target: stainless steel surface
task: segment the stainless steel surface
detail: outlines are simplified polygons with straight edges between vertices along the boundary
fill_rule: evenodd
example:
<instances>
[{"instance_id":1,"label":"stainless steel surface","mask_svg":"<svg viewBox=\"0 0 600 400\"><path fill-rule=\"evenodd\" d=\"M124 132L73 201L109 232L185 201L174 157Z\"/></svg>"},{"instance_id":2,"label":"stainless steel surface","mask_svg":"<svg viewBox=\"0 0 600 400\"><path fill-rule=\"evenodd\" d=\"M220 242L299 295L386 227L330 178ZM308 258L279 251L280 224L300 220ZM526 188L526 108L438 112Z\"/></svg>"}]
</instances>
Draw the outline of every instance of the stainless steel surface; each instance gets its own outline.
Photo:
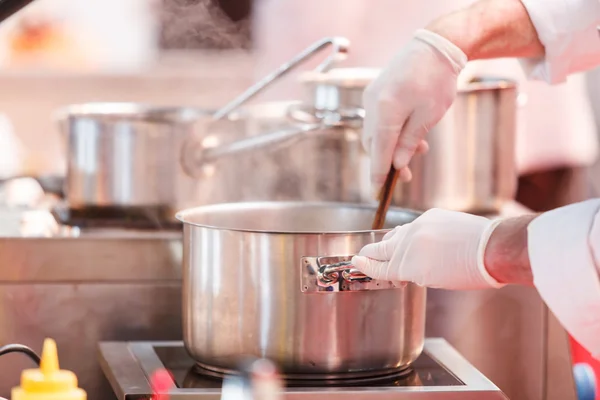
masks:
<instances>
[{"instance_id":1,"label":"stainless steel surface","mask_svg":"<svg viewBox=\"0 0 600 400\"><path fill-rule=\"evenodd\" d=\"M332 46L332 54L323 61L314 71L325 72L331 68L334 64L344 60L347 56L349 48L349 43L348 39L341 37L332 37L323 39L313 44L295 56L294 58L283 64L277 69L252 86L225 106L218 110L212 117L217 120L223 118L250 100L278 79L284 76L294 68L314 55L321 50L329 46Z\"/></svg>"},{"instance_id":2,"label":"stainless steel surface","mask_svg":"<svg viewBox=\"0 0 600 400\"><path fill-rule=\"evenodd\" d=\"M44 338L49 337L56 339L60 355L61 367L72 370L77 374L80 386L86 390L90 400L107 400L114 396L97 363L97 342L104 340L182 340L181 301L181 233L154 233L109 231L104 233L88 233L84 231L79 237L29 238L2 234L0 238L0 262L4 267L0 269L0 343L22 343L40 352ZM34 367L30 361L20 355L8 355L0 358L0 395L9 399L11 387L18 386L21 370Z\"/></svg>"},{"instance_id":3,"label":"stainless steel surface","mask_svg":"<svg viewBox=\"0 0 600 400\"><path fill-rule=\"evenodd\" d=\"M413 362L422 350L425 311L426 289L413 284L386 290L364 290L340 293L307 293L302 291L303 257L348 255L357 253L364 245L381 239L387 230L373 231L369 229L376 208L364 205L331 203L258 202L206 206L180 212L177 216L184 224L183 289L184 340L186 347L198 362L219 369L235 369L235 361L240 354L268 358L278 363L285 375L323 374L323 379L354 373L370 373L398 368ZM419 214L404 210L394 209L389 211L386 223L387 228L412 221Z\"/></svg>"},{"instance_id":4,"label":"stainless steel surface","mask_svg":"<svg viewBox=\"0 0 600 400\"><path fill-rule=\"evenodd\" d=\"M295 388L286 387L282 396L287 399L350 399L354 400L373 399L408 399L433 400L437 399L498 400L507 398L495 385L468 363L465 359L442 339L425 339L424 353L455 376L461 384L445 386L414 385L391 387L370 387L366 386L354 387L317 388L313 387ZM100 342L100 363L119 400L148 397L152 392L148 379L155 371L168 369L154 350L157 347L170 347L177 348L182 346L182 342ZM196 389L176 387L168 392L170 400L221 399L221 387ZM193 366L192 359L186 365L184 360L174 360L180 367Z\"/></svg>"},{"instance_id":5,"label":"stainless steel surface","mask_svg":"<svg viewBox=\"0 0 600 400\"><path fill-rule=\"evenodd\" d=\"M426 136L431 150L426 154L415 156L410 165L413 177L410 184L400 186L396 191L393 201L394 205L422 210L437 207L476 213L498 212L504 203L513 200L516 193L517 177L514 145L516 126L517 92L516 85L512 82L501 79L489 79L468 84L459 90L456 100L440 122Z\"/></svg>"},{"instance_id":6,"label":"stainless steel surface","mask_svg":"<svg viewBox=\"0 0 600 400\"><path fill-rule=\"evenodd\" d=\"M173 211L196 203L200 189L199 183L186 175L179 165L182 144L191 133L196 123L209 116L211 112L189 108L161 108L132 103L89 103L71 106L60 111L57 116L61 130L65 135L67 147L67 175L64 189L67 201L74 208L94 206L141 207L163 207Z\"/></svg>"}]
</instances>

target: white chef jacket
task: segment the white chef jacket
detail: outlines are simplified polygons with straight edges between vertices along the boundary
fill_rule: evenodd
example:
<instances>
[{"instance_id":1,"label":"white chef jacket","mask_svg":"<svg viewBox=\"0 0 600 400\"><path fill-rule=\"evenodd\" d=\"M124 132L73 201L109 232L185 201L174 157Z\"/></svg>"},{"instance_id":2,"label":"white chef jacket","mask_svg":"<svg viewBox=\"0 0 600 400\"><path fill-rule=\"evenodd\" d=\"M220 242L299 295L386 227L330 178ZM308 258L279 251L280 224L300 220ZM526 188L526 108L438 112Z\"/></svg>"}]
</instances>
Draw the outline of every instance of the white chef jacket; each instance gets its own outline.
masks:
<instances>
[{"instance_id":1,"label":"white chef jacket","mask_svg":"<svg viewBox=\"0 0 600 400\"><path fill-rule=\"evenodd\" d=\"M600 358L600 199L594 199L564 207L545 213L533 221L528 228L528 242L529 256L535 284L542 298L568 332L596 358ZM547 80L550 84L564 81L569 74L585 70L600 65L600 35L596 29L600 24L600 2L596 0L522 0L546 50L545 57L537 60L520 60L530 78Z\"/></svg>"},{"instance_id":2,"label":"white chef jacket","mask_svg":"<svg viewBox=\"0 0 600 400\"><path fill-rule=\"evenodd\" d=\"M600 359L600 211L600 199L594 199L559 208L543 214L532 221L528 228L528 243L529 257L534 279L534 284L543 300L572 337L596 358Z\"/></svg>"},{"instance_id":3,"label":"white chef jacket","mask_svg":"<svg viewBox=\"0 0 600 400\"><path fill-rule=\"evenodd\" d=\"M538 34L539 39L545 48L545 57L535 60L521 60L530 78L541 79L551 83L563 82L571 74L587 70L600 65L600 34L597 29L600 25L600 0L520 0L526 8Z\"/></svg>"}]
</instances>

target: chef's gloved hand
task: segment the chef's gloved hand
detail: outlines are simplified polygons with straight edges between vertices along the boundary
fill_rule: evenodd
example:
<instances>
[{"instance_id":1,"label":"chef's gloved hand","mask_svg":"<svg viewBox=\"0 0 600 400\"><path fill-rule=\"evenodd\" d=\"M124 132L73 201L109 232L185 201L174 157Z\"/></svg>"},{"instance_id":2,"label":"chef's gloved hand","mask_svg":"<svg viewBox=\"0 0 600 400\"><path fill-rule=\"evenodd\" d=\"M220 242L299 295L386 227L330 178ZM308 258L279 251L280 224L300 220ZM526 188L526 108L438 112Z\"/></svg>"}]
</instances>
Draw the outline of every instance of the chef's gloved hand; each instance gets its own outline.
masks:
<instances>
[{"instance_id":1,"label":"chef's gloved hand","mask_svg":"<svg viewBox=\"0 0 600 400\"><path fill-rule=\"evenodd\" d=\"M366 245L351 261L354 266L369 277L380 280L412 282L427 287L464 290L473 289L496 288L503 286L488 273L484 265L484 252L489 239L500 220L493 220L469 214L439 209L430 209L411 223L397 227L386 234L381 242Z\"/></svg>"},{"instance_id":2,"label":"chef's gloved hand","mask_svg":"<svg viewBox=\"0 0 600 400\"><path fill-rule=\"evenodd\" d=\"M390 64L365 90L363 97L365 116L362 144L371 157L371 179L377 190L382 185L393 161L394 165L400 172L400 179L407 181L411 179L408 163L419 147L429 129L439 122L456 97L457 77L467 63L467 56L455 45L440 35L427 30L422 29L417 31L407 45L403 47Z\"/></svg>"}]
</instances>

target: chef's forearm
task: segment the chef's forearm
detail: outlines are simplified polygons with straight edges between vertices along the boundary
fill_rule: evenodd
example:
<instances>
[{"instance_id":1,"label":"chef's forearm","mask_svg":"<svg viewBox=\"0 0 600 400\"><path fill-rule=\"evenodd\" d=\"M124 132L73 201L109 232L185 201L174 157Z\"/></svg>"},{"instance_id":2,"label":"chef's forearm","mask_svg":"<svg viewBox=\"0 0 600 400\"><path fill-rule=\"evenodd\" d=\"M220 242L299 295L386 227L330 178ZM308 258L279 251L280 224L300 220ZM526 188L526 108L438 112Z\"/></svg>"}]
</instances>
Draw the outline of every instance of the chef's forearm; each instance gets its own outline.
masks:
<instances>
[{"instance_id":1,"label":"chef's forearm","mask_svg":"<svg viewBox=\"0 0 600 400\"><path fill-rule=\"evenodd\" d=\"M527 247L527 228L529 224L537 215L530 215L521 217L506 219L497 226L490 238L484 254L484 263L488 273L500 283L510 284L533 285L533 278L530 265Z\"/></svg>"},{"instance_id":2,"label":"chef's forearm","mask_svg":"<svg viewBox=\"0 0 600 400\"><path fill-rule=\"evenodd\" d=\"M479 0L467 8L441 17L431 23L427 29L436 33L446 38L462 49L470 60L511 57L533 58L544 56L544 48L539 39L535 28L530 19L526 9L520 0Z\"/></svg>"}]
</instances>

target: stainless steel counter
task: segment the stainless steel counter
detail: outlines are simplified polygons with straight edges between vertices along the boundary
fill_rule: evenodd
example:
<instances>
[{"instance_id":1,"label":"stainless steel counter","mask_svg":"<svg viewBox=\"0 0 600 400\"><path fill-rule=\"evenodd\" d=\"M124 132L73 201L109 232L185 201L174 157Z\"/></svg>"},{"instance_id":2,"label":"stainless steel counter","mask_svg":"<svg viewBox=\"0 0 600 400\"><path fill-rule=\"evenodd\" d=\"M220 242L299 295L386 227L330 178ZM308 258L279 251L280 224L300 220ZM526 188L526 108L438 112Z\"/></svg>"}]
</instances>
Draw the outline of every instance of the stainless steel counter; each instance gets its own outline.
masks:
<instances>
[{"instance_id":1,"label":"stainless steel counter","mask_svg":"<svg viewBox=\"0 0 600 400\"><path fill-rule=\"evenodd\" d=\"M104 340L180 340L182 336L181 327L181 235L177 233L161 233L138 235L119 233L88 234L83 232L79 238L63 237L40 238L0 237L0 343L23 343L40 352L43 339L48 336L56 339L62 368L71 369L77 374L81 385L87 392L90 400L108 399L114 396L99 367L96 355L98 342ZM8 397L11 388L19 383L21 369L32 367L31 362L21 355L11 354L0 358L0 396Z\"/></svg>"}]
</instances>

